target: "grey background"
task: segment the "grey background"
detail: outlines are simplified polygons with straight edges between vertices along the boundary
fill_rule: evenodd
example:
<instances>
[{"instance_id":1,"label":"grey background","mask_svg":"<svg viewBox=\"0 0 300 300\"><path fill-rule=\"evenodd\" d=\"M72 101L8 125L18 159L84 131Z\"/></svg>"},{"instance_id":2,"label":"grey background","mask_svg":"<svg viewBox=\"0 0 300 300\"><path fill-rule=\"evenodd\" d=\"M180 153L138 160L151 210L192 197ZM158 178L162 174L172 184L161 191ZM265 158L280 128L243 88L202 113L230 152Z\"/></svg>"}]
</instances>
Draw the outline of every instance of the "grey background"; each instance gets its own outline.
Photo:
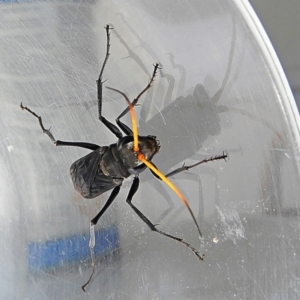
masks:
<instances>
[{"instance_id":1,"label":"grey background","mask_svg":"<svg viewBox=\"0 0 300 300\"><path fill-rule=\"evenodd\" d=\"M251 0L250 2L258 15L273 45L288 79L299 109L300 105L300 28L298 22L300 14L300 1L296 0L283 1L279 0Z\"/></svg>"}]
</instances>

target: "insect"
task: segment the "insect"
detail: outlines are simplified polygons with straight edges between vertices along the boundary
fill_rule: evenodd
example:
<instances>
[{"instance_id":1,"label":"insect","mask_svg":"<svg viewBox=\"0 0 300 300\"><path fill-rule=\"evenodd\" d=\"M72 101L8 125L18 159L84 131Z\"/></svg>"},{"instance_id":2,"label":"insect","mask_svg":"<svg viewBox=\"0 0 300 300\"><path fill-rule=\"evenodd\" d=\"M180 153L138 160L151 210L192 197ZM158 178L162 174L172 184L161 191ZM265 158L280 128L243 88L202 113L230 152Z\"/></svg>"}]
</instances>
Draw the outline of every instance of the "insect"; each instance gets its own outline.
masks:
<instances>
[{"instance_id":1,"label":"insect","mask_svg":"<svg viewBox=\"0 0 300 300\"><path fill-rule=\"evenodd\" d=\"M102 114L102 105L103 73L110 54L110 33L111 27L106 24L106 54L97 82L98 107L99 119L117 138L117 142L108 146L100 146L95 144L83 142L69 142L56 140L49 129L45 129L41 117L21 103L21 109L25 110L38 119L41 129L51 140L57 146L71 146L84 148L93 151L74 162L70 168L70 173L75 190L80 193L83 197L89 199L94 198L112 189L112 191L106 202L97 215L91 220L90 229L90 238L89 245L91 254L92 266L92 272L88 280L81 288L85 291L86 286L91 282L96 266L94 255L95 238L94 227L105 212L113 202L117 196L124 179L133 176L133 182L128 194L126 201L136 214L151 230L176 241L182 244L195 254L199 260L203 260L203 258L194 247L182 239L159 230L155 226L132 202L133 197L139 186L139 174L147 168L149 168L153 175L164 182L174 191L184 204L188 210L192 218L200 236L202 236L199 226L191 209L186 199L176 186L167 178L207 162L224 159L225 161L228 155L224 154L204 159L191 166L183 166L165 175L161 173L157 167L152 163L152 159L160 151L160 144L156 137L151 135L145 136L138 135L138 130L137 121L134 108L140 97L152 86L159 67L158 63L154 65L154 69L150 81L135 99L131 102L124 93L116 89L108 87L111 90L122 95L125 99L127 103L127 108L117 117L116 122L118 127L106 119ZM130 112L132 124L132 130L119 119ZM124 137L121 131L126 135Z\"/></svg>"}]
</instances>

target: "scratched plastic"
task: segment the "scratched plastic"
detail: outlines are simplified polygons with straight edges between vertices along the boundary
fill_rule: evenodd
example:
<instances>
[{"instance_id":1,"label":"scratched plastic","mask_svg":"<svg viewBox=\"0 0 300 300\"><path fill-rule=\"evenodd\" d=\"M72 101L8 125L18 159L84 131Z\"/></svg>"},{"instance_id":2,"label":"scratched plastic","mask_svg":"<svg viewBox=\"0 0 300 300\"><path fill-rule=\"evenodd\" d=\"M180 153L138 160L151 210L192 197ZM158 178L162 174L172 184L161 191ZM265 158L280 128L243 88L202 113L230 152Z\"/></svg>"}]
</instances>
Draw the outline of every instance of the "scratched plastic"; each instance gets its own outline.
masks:
<instances>
[{"instance_id":1,"label":"scratched plastic","mask_svg":"<svg viewBox=\"0 0 300 300\"><path fill-rule=\"evenodd\" d=\"M0 198L1 204L0 289L4 299L151 299L300 299L299 197L300 191L299 144L299 116L287 81L274 51L258 19L246 1L207 0L175 1L69 1L0 1L1 138L0 147ZM133 212L125 201L132 179L125 180L118 198L95 227L95 252L97 264L94 277L85 294L81 289L91 273L89 245L89 223L106 201L107 193L93 200L82 199L73 189L69 169L72 163L89 152L83 149L68 147L55 147L40 129L36 119L20 109L20 101L43 117L44 124L59 140L88 142L103 145L114 143L116 139L98 119L96 83L106 50L104 27L111 23L111 54L104 73L105 85L123 91L132 100L148 82L155 62L159 62L162 67L152 87L136 107L140 134L157 136L162 147L153 162L165 174L185 164L190 165L202 159L227 152L230 160L206 163L171 178L188 200L201 228L203 239L199 240L197 231L187 210L171 191L147 171L140 176L141 184L133 202L161 230L183 238L197 248L205 260L200 261L182 245L150 231ZM112 91L104 89L103 115L112 122L126 106L124 99ZM123 119L130 127L130 118Z\"/></svg>"}]
</instances>

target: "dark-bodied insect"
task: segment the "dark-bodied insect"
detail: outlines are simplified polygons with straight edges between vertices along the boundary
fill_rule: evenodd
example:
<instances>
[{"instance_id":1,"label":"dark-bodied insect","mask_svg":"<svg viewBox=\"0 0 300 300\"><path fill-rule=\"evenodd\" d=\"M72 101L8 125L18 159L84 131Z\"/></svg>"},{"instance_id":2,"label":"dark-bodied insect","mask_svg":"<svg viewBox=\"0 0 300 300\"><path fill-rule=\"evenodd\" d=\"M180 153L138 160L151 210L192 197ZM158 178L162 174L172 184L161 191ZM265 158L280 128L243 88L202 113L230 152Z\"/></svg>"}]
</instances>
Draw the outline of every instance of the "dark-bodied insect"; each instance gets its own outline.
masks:
<instances>
[{"instance_id":1,"label":"dark-bodied insect","mask_svg":"<svg viewBox=\"0 0 300 300\"><path fill-rule=\"evenodd\" d=\"M107 120L102 115L102 103L103 73L110 54L110 28L108 24L105 28L107 41L106 54L97 82L98 106L99 120L118 138L117 142L108 146L101 146L94 144L83 142L69 142L56 140L50 131L44 127L41 117L27 107L21 104L21 108L27 111L38 118L40 126L45 134L53 141L56 146L70 146L79 147L92 150L92 152L76 161L71 165L70 172L74 187L84 198L90 199L98 196L109 190L113 189L105 204L97 215L91 220L89 245L91 253L92 265L93 270L88 280L82 287L83 291L93 277L95 266L94 250L95 242L94 227L98 222L101 217L115 199L119 192L124 179L133 176L133 182L128 194L126 201L138 216L151 230L169 238L179 242L188 248L196 255L199 260L203 260L203 258L196 249L182 239L166 233L157 229L155 225L132 203L132 199L139 186L139 174L147 168L159 179L165 182L177 195L182 201L189 211L198 231L200 237L202 235L200 229L192 211L186 199L176 186L168 179L168 177L190 169L204 163L222 159L226 160L228 155L224 154L202 160L191 166L184 166L173 171L167 175L163 175L151 161L155 155L159 152L160 147L159 142L156 137L151 135L145 136L139 136L138 131L137 120L135 115L134 106L138 100L151 86L159 69L159 65L155 63L153 73L149 83L131 103L124 93L112 88L108 88L120 94L126 99L128 105L126 109L117 117L116 122L119 128ZM132 125L132 129L119 120L129 111L131 115ZM124 137L120 129L125 133Z\"/></svg>"}]
</instances>

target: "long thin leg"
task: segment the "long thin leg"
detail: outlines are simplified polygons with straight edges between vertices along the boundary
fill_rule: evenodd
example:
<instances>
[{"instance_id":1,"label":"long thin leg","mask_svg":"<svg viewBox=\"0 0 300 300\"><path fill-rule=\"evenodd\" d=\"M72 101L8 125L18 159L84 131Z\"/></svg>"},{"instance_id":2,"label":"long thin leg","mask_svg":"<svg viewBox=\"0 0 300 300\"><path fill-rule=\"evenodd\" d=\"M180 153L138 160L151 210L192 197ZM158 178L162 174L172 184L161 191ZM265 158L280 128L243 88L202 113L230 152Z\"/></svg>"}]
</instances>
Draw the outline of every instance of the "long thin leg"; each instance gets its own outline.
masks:
<instances>
[{"instance_id":1,"label":"long thin leg","mask_svg":"<svg viewBox=\"0 0 300 300\"><path fill-rule=\"evenodd\" d=\"M200 161L195 164L188 166L184 165L181 167L171 172L164 176L168 177L173 176L181 172L186 171L197 166L201 164L206 163L213 161L224 159L226 162L226 160L228 157L228 156L224 151L222 155L218 155L210 158L206 158Z\"/></svg>"},{"instance_id":2,"label":"long thin leg","mask_svg":"<svg viewBox=\"0 0 300 300\"><path fill-rule=\"evenodd\" d=\"M95 150L99 148L100 146L95 144L82 142L68 142L56 140L50 130L50 128L46 130L43 124L41 116L38 116L37 114L27 107L22 105L22 103L21 102L20 106L22 110L26 110L27 111L37 118L39 122L39 124L44 134L45 133L47 135L56 146L72 146L84 148L92 150Z\"/></svg>"},{"instance_id":3,"label":"long thin leg","mask_svg":"<svg viewBox=\"0 0 300 300\"><path fill-rule=\"evenodd\" d=\"M118 119L116 119L116 121L121 130L127 135L133 135L132 130L125 124ZM116 89L109 87L107 87L107 88L120 94L127 100L127 103L130 103L130 101L126 94Z\"/></svg>"},{"instance_id":4,"label":"long thin leg","mask_svg":"<svg viewBox=\"0 0 300 300\"><path fill-rule=\"evenodd\" d=\"M228 156L224 151L222 155L215 156L210 158L206 158L200 161L193 165L187 166L183 165L183 166L165 175L167 177L173 176L178 174L184 171L186 171L201 164L206 163L212 161L223 159L226 161L226 160ZM171 210L172 208L172 206L170 206L170 202L167 200L168 203L170 207L161 215L159 219L160 222ZM160 180L162 179L157 175L150 169L151 173L157 178ZM199 188L200 194L202 189L201 181L196 181L199 182ZM203 200L199 202L199 203L203 203ZM158 190L158 187L155 188ZM167 199L168 199L169 198L164 197ZM200 209L199 207L199 211L201 211ZM198 213L198 217L199 219L199 215ZM152 164L156 167L153 163Z\"/></svg>"},{"instance_id":5,"label":"long thin leg","mask_svg":"<svg viewBox=\"0 0 300 300\"><path fill-rule=\"evenodd\" d=\"M22 110L24 110L28 111L30 113L38 119L39 123L40 126L44 134L45 133L51 140L51 141L55 143L56 141L54 137L50 131L51 127L49 129L45 129L45 127L43 125L41 116L39 116L34 112L27 107L25 105L24 107L21 101L20 106Z\"/></svg>"},{"instance_id":6,"label":"long thin leg","mask_svg":"<svg viewBox=\"0 0 300 300\"><path fill-rule=\"evenodd\" d=\"M79 147L87 149L93 150L93 151L99 148L100 146L96 144L89 143L83 142L69 142L57 140L56 143L55 141L56 146L72 146Z\"/></svg>"},{"instance_id":7,"label":"long thin leg","mask_svg":"<svg viewBox=\"0 0 300 300\"><path fill-rule=\"evenodd\" d=\"M108 199L106 203L97 215L91 220L91 224L96 225L101 217L108 208L112 203L115 199L119 193L120 189L120 186L118 186L114 188Z\"/></svg>"},{"instance_id":8,"label":"long thin leg","mask_svg":"<svg viewBox=\"0 0 300 300\"><path fill-rule=\"evenodd\" d=\"M118 127L113 124L107 120L102 116L102 100L103 82L104 84L103 78L102 80L103 76L104 69L107 63L110 53L109 54L110 46L110 29L113 29L108 25L105 26L107 41L106 54L99 76L97 80L97 91L98 107L98 111L99 119L112 133L116 135L117 138L121 138L123 136L121 132L118 128Z\"/></svg>"},{"instance_id":9,"label":"long thin leg","mask_svg":"<svg viewBox=\"0 0 300 300\"><path fill-rule=\"evenodd\" d=\"M210 158L206 158L200 161L195 164L188 166L185 165L185 163L182 167L178 168L171 172L165 175L165 177L168 177L173 176L184 171L186 171L197 166L201 164L207 163L213 161L224 159L226 162L226 160L228 157L228 156L224 151L222 155L220 155L214 156ZM157 175L150 169L151 173L157 178L160 180L162 179ZM153 162L151 162L155 167L156 168L157 168Z\"/></svg>"},{"instance_id":10,"label":"long thin leg","mask_svg":"<svg viewBox=\"0 0 300 300\"><path fill-rule=\"evenodd\" d=\"M188 248L196 255L199 260L203 260L203 258L194 247L193 247L182 239L163 232L157 229L151 222L137 207L132 204L132 199L134 195L138 189L139 185L139 179L140 178L136 177L134 179L127 198L126 201L134 211L139 217L150 229L150 230L158 233L169 238L179 242Z\"/></svg>"},{"instance_id":11,"label":"long thin leg","mask_svg":"<svg viewBox=\"0 0 300 300\"><path fill-rule=\"evenodd\" d=\"M90 238L89 245L91 257L92 265L92 271L90 276L87 282L82 286L82 290L85 291L86 286L90 283L94 274L96 265L94 252L95 242L95 235L94 228L100 218L116 198L120 190L120 186L118 186L114 188L107 201L103 207L97 215L91 220L90 227Z\"/></svg>"},{"instance_id":12,"label":"long thin leg","mask_svg":"<svg viewBox=\"0 0 300 300\"><path fill-rule=\"evenodd\" d=\"M133 134L131 128L130 128L125 124L120 121L118 121L118 124L122 131L128 136L132 136Z\"/></svg>"},{"instance_id":13,"label":"long thin leg","mask_svg":"<svg viewBox=\"0 0 300 300\"><path fill-rule=\"evenodd\" d=\"M159 69L159 64L155 64L153 73L149 83L147 85L142 91L131 103L134 107L136 105L140 97L151 87L157 73L158 67ZM132 135L132 130L126 125L122 122L119 120L129 111L129 107L128 107L116 118L116 122L117 124L123 132L127 135ZM109 87L107 87L107 88L116 92L120 94L128 100L128 102L130 102L126 94L116 89Z\"/></svg>"},{"instance_id":14,"label":"long thin leg","mask_svg":"<svg viewBox=\"0 0 300 300\"><path fill-rule=\"evenodd\" d=\"M158 63L157 62L154 66L154 68L152 76L148 84L147 85L135 99L131 102L132 106L136 106L139 99L152 85L157 74L157 72L160 67ZM129 111L129 107L128 107L117 117L116 121L118 124L119 119L123 117Z\"/></svg>"}]
</instances>

